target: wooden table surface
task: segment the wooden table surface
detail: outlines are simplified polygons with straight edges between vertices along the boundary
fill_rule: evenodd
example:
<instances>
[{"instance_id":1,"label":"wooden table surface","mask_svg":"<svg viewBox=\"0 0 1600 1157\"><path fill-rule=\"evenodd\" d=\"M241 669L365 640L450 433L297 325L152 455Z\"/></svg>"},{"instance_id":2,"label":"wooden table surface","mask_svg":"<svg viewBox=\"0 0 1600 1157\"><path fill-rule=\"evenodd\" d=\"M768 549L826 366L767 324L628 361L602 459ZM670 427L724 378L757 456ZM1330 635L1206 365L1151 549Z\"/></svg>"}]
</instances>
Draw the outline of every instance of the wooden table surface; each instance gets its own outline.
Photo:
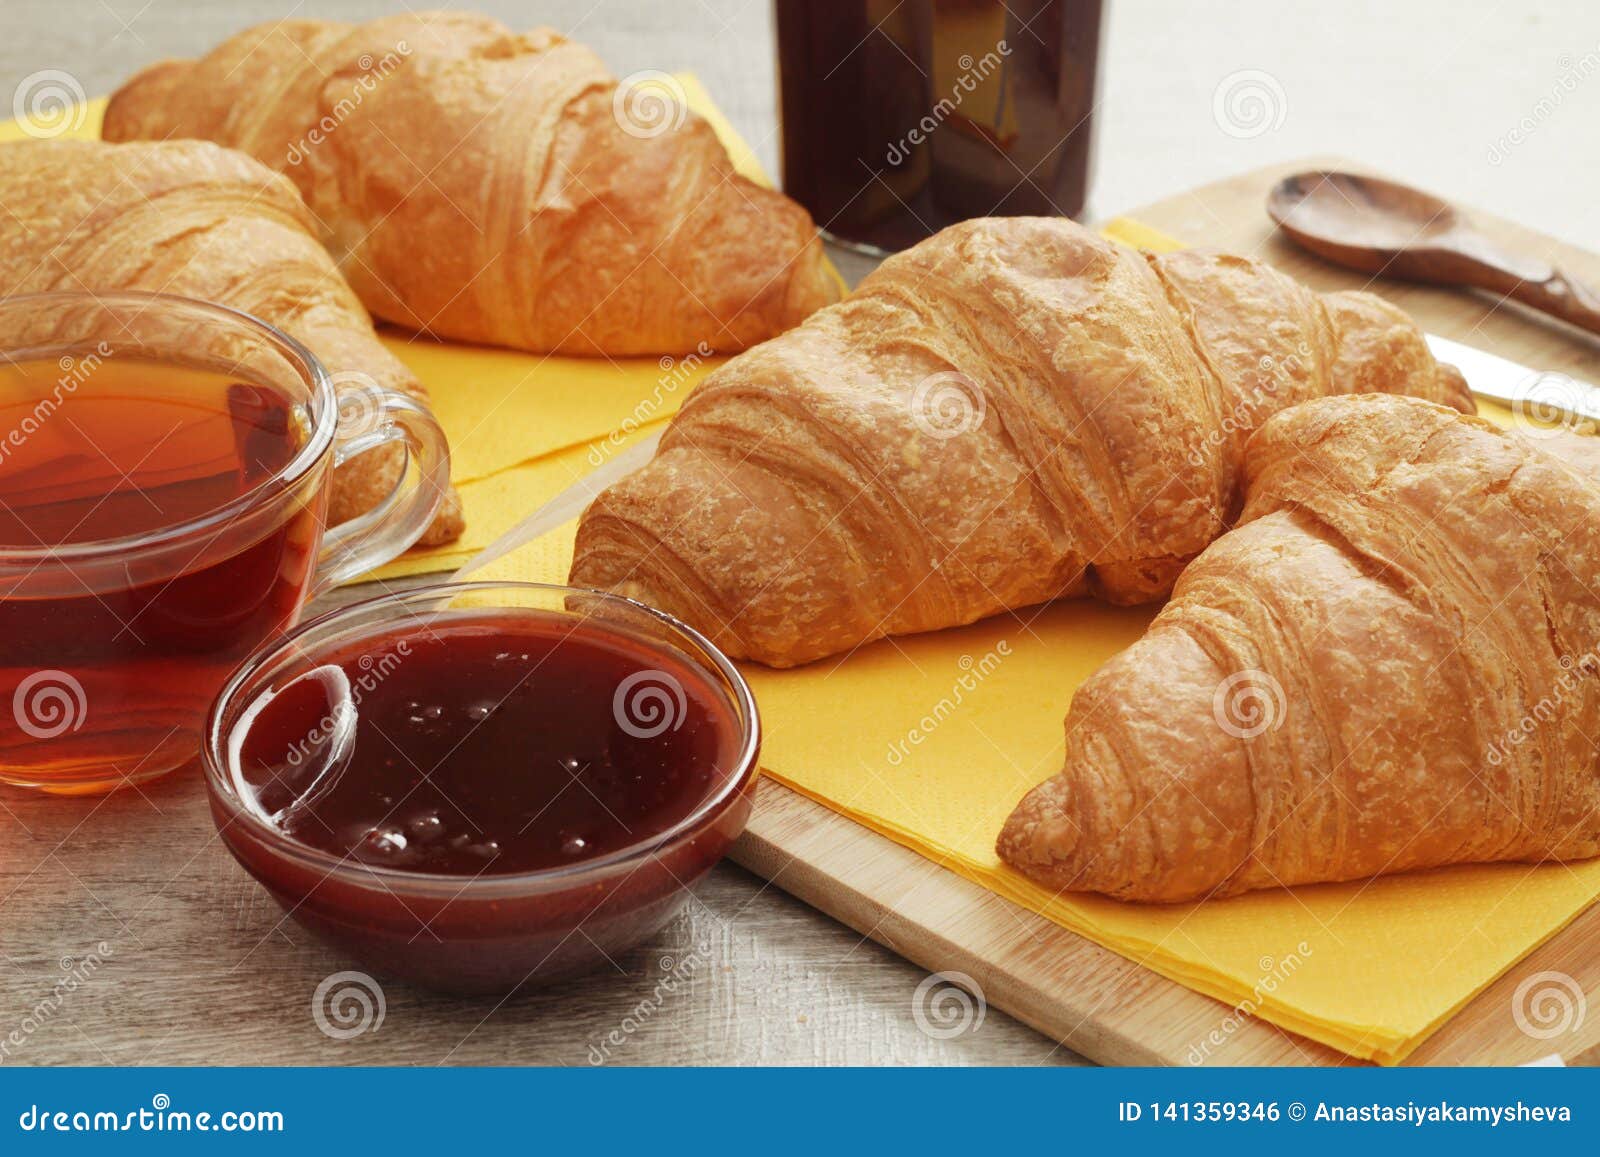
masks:
<instances>
[{"instance_id":1,"label":"wooden table surface","mask_svg":"<svg viewBox=\"0 0 1600 1157\"><path fill-rule=\"evenodd\" d=\"M326 1063L590 1064L611 1033L610 1061L637 1064L1005 1064L1082 1063L1047 1039L994 1009L955 1036L921 1031L914 1002L926 973L729 863L713 871L680 921L618 963L619 970L496 1003L433 997L397 983L385 985L382 1028L342 1041L320 1032L311 1010L316 987L346 964L291 924L216 841L196 775L186 773L143 789L90 800L65 800L0 789L0 1064ZM1197 80L1193 68L1153 70L1129 56L1119 74L1171 116L1153 117L1133 98L1108 103L1101 121L1127 150L1098 184L1092 204L1108 212L1286 153L1351 146L1339 138L1291 143L1308 122L1290 115L1282 134L1245 142L1216 135L1208 106L1198 114L1209 134L1196 146L1187 117L1196 104L1176 87L1193 82L1209 91L1220 73L1264 62L1248 54L1279 22L1242 13L1231 32L1163 3L1112 18L1141 25L1123 40L1138 57L1181 39L1186 60L1209 62ZM485 11L517 26L546 22L593 45L620 75L641 68L694 69L769 169L776 170L775 99L768 0L537 0L471 0L454 6ZM108 92L134 69L157 58L196 55L243 26L292 15L360 20L403 8L398 0L3 0L0 98L41 68L66 70L90 96ZM1441 59L1476 79L1467 98L1497 91L1472 64L1474 51L1531 60L1532 19L1480 46L1462 36ZM1594 223L1595 203L1580 181L1535 182L1548 227L1571 235ZM1381 162L1412 153L1380 109L1361 124L1375 133L1362 157ZM1574 97L1572 112L1544 124L1523 155L1529 165L1560 142L1585 122ZM1484 127L1482 113L1449 101L1455 133L1515 123L1525 110L1516 97ZM661 1000L658 978L689 955L697 961L691 980ZM191 938L185 916L205 895L217 910L204 938ZM1431 21L1432 3L1385 19ZM85 977L62 1001L51 994L68 975ZM1290 82L1291 112L1316 114ZM1347 102L1332 123L1347 127L1360 110ZM1465 149L1441 146L1428 156L1460 158ZM216 879L228 880L225 904L214 903ZM353 587L334 602L373 592Z\"/></svg>"}]
</instances>

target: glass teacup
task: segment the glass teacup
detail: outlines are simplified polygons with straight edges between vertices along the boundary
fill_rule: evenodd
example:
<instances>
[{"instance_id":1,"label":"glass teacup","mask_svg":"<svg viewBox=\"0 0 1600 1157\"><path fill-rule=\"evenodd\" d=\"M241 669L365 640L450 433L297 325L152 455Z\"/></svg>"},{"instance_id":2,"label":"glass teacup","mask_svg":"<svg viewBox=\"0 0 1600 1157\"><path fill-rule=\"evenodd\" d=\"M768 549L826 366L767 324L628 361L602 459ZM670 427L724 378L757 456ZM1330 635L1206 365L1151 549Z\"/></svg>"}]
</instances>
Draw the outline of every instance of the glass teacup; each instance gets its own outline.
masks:
<instances>
[{"instance_id":1,"label":"glass teacup","mask_svg":"<svg viewBox=\"0 0 1600 1157\"><path fill-rule=\"evenodd\" d=\"M427 410L404 394L370 385L337 393L329 374L303 346L260 320L224 307L166 295L62 293L0 299L0 782L71 793L99 791L159 776L198 758L206 713L232 668L246 655L293 626L311 594L389 560L415 542L433 517L448 483L449 456L443 435ZM351 457L393 443L405 444L410 460L393 493L369 513L331 529L324 526L333 469ZM361 418L355 429L338 429L340 409Z\"/></svg>"}]
</instances>

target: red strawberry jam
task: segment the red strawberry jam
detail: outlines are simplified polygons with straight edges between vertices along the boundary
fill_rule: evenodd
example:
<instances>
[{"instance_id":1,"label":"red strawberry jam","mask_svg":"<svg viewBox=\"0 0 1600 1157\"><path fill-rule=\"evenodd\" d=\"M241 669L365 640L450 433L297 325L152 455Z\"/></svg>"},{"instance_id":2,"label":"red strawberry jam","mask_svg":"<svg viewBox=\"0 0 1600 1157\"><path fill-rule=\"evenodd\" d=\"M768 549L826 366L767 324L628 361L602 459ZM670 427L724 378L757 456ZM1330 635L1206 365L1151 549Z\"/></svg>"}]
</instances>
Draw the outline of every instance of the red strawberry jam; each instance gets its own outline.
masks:
<instances>
[{"instance_id":1,"label":"red strawberry jam","mask_svg":"<svg viewBox=\"0 0 1600 1157\"><path fill-rule=\"evenodd\" d=\"M213 812L228 848L298 921L375 972L457 991L502 991L607 964L668 920L743 828L749 813L759 733L748 691L732 666L695 635L651 612L594 594L577 596L617 615L522 608L438 611L436 588L361 605L312 623L239 675L214 713L206 757Z\"/></svg>"}]
</instances>

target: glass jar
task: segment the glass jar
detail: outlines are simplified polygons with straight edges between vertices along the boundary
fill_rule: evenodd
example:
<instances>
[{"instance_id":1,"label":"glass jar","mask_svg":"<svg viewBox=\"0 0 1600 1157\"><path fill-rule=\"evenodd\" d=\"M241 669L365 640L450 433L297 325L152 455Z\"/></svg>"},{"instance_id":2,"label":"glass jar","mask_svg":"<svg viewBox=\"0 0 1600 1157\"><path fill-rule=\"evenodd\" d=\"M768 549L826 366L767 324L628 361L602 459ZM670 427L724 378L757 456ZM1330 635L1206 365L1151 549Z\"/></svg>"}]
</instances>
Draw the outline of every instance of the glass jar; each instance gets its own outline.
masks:
<instances>
[{"instance_id":1,"label":"glass jar","mask_svg":"<svg viewBox=\"0 0 1600 1157\"><path fill-rule=\"evenodd\" d=\"M879 255L908 246L958 220L985 215L1080 215L1087 194L1102 14L1099 0L835 0L776 0L784 190L808 209L830 239Z\"/></svg>"}]
</instances>

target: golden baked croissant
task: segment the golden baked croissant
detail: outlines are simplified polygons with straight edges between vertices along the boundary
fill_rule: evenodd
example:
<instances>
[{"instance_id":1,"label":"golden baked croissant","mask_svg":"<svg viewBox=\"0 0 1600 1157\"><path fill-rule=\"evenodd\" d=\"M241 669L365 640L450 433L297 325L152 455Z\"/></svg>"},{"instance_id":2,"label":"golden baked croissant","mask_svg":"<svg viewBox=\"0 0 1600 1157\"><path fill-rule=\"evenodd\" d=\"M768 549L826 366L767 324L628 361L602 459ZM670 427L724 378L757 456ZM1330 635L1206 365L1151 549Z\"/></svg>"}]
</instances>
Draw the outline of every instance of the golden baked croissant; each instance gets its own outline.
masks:
<instances>
[{"instance_id":1,"label":"golden baked croissant","mask_svg":"<svg viewBox=\"0 0 1600 1157\"><path fill-rule=\"evenodd\" d=\"M670 77L622 90L591 51L544 28L518 37L493 20L468 14L426 13L388 17L357 25L311 20L274 21L236 35L199 60L163 62L140 73L113 96L104 120L106 139L202 137L241 149L293 178L321 224L323 237L361 299L379 318L444 337L549 352L616 355L741 349L781 332L838 296L810 218L796 203L737 174L709 123L671 99Z\"/></svg>"},{"instance_id":2,"label":"golden baked croissant","mask_svg":"<svg viewBox=\"0 0 1600 1157\"><path fill-rule=\"evenodd\" d=\"M1170 901L1462 863L1579 859L1600 849L1600 606L1593 584L1600 569L1600 439L1568 434L1537 441L1408 397L1361 397L1310 401L1272 418L1245 451L1248 499L1240 524L1193 561L1143 639L1108 663L1077 691L1068 714L1065 770L1027 794L1004 827L997 846L1003 859L1050 888L1096 891L1131 900Z\"/></svg>"},{"instance_id":3,"label":"golden baked croissant","mask_svg":"<svg viewBox=\"0 0 1600 1157\"><path fill-rule=\"evenodd\" d=\"M1238 510L1238 461L1245 436L1272 412L1309 397L1361 391L1408 392L1470 410L1471 399L1458 373L1435 362L1413 322L1377 298L1356 292L1319 295L1255 260L1190 252L1153 257L1116 245L1065 219L1009 218L964 222L883 263L850 298L715 371L688 399L648 465L599 496L580 521L572 583L627 593L686 619L732 655L784 667L845 651L884 636L940 629L1055 598L1091 594L1122 604L1164 597L1181 568L1224 530Z\"/></svg>"},{"instance_id":4,"label":"golden baked croissant","mask_svg":"<svg viewBox=\"0 0 1600 1157\"><path fill-rule=\"evenodd\" d=\"M354 374L426 401L422 385L378 340L368 316L313 235L309 213L289 182L243 154L198 141L114 145L95 141L49 140L0 144L0 280L12 294L55 291L137 290L175 294L226 304L275 325L308 347L334 376ZM335 472L328 519L340 523L372 508L391 491L405 459L401 448L393 445L353 457ZM459 501L452 490L421 541L438 544L458 537L463 527Z\"/></svg>"}]
</instances>

